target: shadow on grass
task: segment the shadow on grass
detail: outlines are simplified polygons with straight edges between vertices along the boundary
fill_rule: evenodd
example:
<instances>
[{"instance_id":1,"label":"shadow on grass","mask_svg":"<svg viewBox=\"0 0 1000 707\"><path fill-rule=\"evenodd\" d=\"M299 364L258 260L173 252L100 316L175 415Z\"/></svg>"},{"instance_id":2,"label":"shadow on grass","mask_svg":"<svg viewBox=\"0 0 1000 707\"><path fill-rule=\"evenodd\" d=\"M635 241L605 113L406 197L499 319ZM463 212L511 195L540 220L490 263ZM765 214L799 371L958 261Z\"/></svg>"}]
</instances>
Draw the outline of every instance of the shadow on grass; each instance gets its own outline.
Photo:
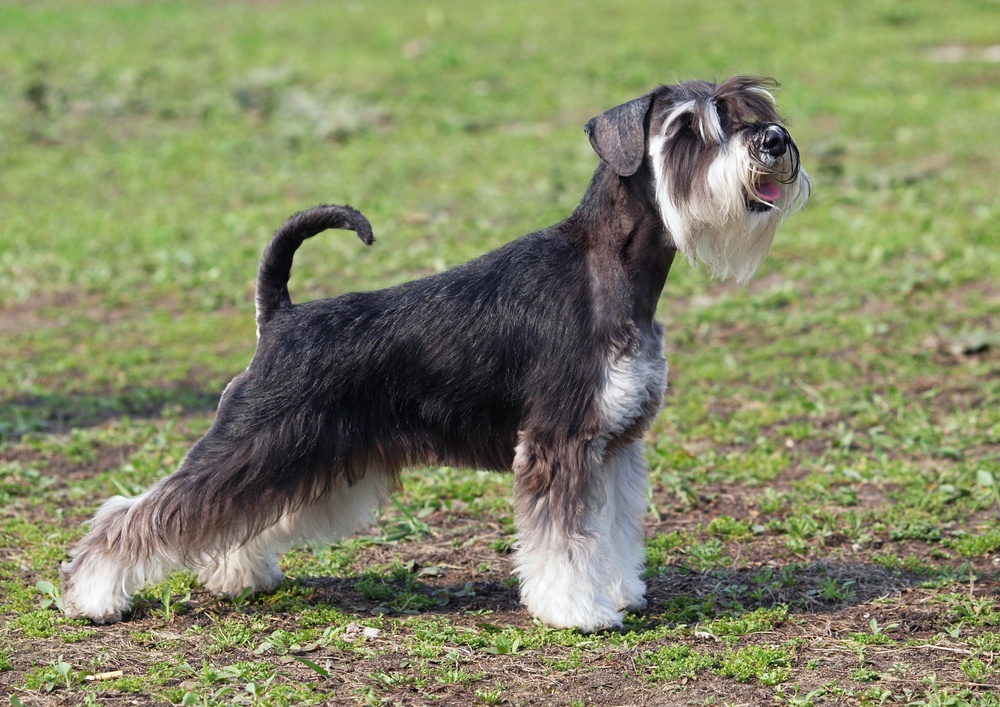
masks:
<instances>
[{"instance_id":1,"label":"shadow on grass","mask_svg":"<svg viewBox=\"0 0 1000 707\"><path fill-rule=\"evenodd\" d=\"M648 606L636 619L658 625L692 624L728 617L737 617L761 610L783 607L791 614L818 614L838 612L853 606L865 605L882 598L902 595L920 585L968 581L968 568L955 569L950 567L910 569L892 568L865 561L850 562L815 559L808 562L734 570L717 568L704 571L694 571L681 567L670 567L647 581Z\"/></svg>"},{"instance_id":2,"label":"shadow on grass","mask_svg":"<svg viewBox=\"0 0 1000 707\"><path fill-rule=\"evenodd\" d=\"M673 566L648 581L647 608L626 615L625 630L639 633L762 615L776 609L780 614L828 614L867 604L880 598L901 596L919 585L968 581L966 569L943 568L918 572L902 569L891 569L872 563L816 560L773 568L695 571ZM529 626L532 620L520 603L518 588L508 581L493 579L484 582L464 581L433 584L420 579L413 573L399 567L383 572L369 570L350 578L300 577L295 584L310 589L309 605L328 605L363 618L370 615L505 614L489 620L499 625ZM998 577L984 578L987 583L995 583ZM857 628L864 631L864 621Z\"/></svg>"},{"instance_id":3,"label":"shadow on grass","mask_svg":"<svg viewBox=\"0 0 1000 707\"><path fill-rule=\"evenodd\" d=\"M104 393L69 395L54 393L19 397L0 402L0 441L14 441L31 433L62 433L74 428L95 427L116 417L127 416L140 419L163 417L167 408L171 414L187 414L215 411L219 397L219 391L206 392L179 385L173 388L133 387L126 390Z\"/></svg>"}]
</instances>

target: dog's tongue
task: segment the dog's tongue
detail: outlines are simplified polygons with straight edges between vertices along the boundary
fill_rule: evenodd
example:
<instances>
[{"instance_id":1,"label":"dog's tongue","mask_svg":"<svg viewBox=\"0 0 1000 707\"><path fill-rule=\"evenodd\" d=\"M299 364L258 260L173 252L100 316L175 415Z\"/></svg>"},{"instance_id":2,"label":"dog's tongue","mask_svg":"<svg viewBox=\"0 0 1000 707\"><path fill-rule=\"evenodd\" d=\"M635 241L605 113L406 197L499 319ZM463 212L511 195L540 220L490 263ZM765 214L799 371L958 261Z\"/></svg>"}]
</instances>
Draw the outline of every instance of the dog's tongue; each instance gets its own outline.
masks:
<instances>
[{"instance_id":1,"label":"dog's tongue","mask_svg":"<svg viewBox=\"0 0 1000 707\"><path fill-rule=\"evenodd\" d=\"M762 201L771 203L778 200L781 196L779 186L773 182L766 182L758 185L755 190L756 196Z\"/></svg>"}]
</instances>

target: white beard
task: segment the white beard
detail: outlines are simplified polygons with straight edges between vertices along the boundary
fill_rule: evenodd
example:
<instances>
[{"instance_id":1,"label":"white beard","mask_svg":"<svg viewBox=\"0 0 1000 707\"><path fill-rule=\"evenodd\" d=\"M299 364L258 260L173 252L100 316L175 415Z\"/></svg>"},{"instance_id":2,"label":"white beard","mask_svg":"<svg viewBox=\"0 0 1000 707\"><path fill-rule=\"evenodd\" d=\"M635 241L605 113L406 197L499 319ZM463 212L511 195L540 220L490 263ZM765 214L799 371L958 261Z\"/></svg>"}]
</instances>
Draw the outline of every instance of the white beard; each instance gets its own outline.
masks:
<instances>
[{"instance_id":1,"label":"white beard","mask_svg":"<svg viewBox=\"0 0 1000 707\"><path fill-rule=\"evenodd\" d=\"M676 203L671 196L670 176L666 174L663 154L666 138L663 134L650 137L649 148L656 184L656 195L663 221L676 247L694 265L700 260L706 264L713 276L722 279L733 278L742 285L753 276L765 259L778 226L789 216L804 206L812 186L808 175L801 168L793 182L778 184L781 194L766 210L754 211L747 207L747 194L754 195L755 177L761 171L748 154L747 148L738 136L720 146L718 155L708 169L705 186L700 189L695 185L688 200ZM793 159L788 153L776 161L776 170L788 169Z\"/></svg>"}]
</instances>

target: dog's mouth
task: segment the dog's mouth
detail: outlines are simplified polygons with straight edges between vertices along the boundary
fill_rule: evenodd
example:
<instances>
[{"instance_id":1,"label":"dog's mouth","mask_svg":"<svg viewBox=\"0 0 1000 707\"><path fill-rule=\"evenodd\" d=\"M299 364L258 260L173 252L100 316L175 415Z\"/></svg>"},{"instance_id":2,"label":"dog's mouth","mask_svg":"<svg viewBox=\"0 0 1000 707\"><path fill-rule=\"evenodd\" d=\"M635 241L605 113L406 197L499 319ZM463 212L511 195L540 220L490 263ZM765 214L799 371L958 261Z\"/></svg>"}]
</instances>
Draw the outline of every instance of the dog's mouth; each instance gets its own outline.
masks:
<instances>
[{"instance_id":1,"label":"dog's mouth","mask_svg":"<svg viewBox=\"0 0 1000 707\"><path fill-rule=\"evenodd\" d=\"M774 203L781 197L781 191L776 181L765 175L761 175L754 183L752 193L747 193L745 199L747 207L750 211L759 212L764 212L774 207Z\"/></svg>"}]
</instances>

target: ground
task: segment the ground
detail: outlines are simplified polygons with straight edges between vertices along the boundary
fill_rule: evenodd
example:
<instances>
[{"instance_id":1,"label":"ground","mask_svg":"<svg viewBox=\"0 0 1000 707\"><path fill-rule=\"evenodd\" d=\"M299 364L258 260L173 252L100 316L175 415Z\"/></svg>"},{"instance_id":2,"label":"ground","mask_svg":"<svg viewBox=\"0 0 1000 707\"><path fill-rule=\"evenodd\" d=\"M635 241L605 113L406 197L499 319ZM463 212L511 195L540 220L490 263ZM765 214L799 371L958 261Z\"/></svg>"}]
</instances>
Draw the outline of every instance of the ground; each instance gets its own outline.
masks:
<instances>
[{"instance_id":1,"label":"ground","mask_svg":"<svg viewBox=\"0 0 1000 707\"><path fill-rule=\"evenodd\" d=\"M991 2L667 2L348 3L40 1L0 7L0 518L0 693L13 705L445 704L566 705L1000 705L1000 302L998 234L1000 74ZM414 468L375 528L331 547L297 548L281 560L286 579L273 594L216 600L184 572L141 592L129 621L104 627L60 614L57 570L100 502L113 494L135 494L171 471L211 422L218 395L254 351L252 285L261 247L289 214L319 202L350 203L371 218L377 241L369 250L341 232L311 239L296 261L290 288L295 302L381 287L442 270L569 214L597 163L580 127L593 116L666 81L740 73L773 75L783 84L778 98L816 188L808 206L781 229L760 274L745 288L711 280L702 268L677 260L659 306L671 376L664 406L647 436L651 489L646 527L648 607L627 617L624 630L585 635L539 627L520 606L511 571L510 477L471 470Z\"/></svg>"}]
</instances>

